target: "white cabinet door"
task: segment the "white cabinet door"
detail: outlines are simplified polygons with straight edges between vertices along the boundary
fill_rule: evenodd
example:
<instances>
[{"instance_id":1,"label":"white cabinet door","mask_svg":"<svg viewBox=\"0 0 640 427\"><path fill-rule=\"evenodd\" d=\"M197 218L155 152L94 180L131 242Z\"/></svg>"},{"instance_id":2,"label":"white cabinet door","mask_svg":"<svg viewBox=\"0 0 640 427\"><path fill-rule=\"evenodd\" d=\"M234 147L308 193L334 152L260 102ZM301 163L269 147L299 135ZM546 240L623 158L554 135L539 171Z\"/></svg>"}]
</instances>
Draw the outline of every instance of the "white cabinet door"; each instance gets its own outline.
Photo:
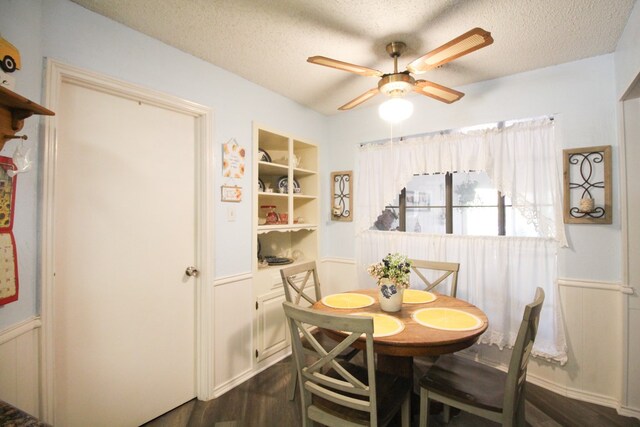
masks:
<instances>
[{"instance_id":1,"label":"white cabinet door","mask_svg":"<svg viewBox=\"0 0 640 427\"><path fill-rule=\"evenodd\" d=\"M260 362L274 354L289 347L290 343L290 338L282 305L285 300L284 290L280 289L257 297L257 310L256 353L257 362Z\"/></svg>"}]
</instances>

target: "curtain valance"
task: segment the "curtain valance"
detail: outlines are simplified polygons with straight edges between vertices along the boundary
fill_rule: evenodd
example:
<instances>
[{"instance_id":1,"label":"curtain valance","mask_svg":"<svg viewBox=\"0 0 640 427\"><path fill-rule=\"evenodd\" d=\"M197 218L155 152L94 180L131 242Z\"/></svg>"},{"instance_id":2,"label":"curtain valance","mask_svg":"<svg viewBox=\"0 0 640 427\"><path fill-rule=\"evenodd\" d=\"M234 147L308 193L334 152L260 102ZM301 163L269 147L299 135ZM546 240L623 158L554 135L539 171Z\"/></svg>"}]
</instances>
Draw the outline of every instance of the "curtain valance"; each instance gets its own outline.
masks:
<instances>
[{"instance_id":1,"label":"curtain valance","mask_svg":"<svg viewBox=\"0 0 640 427\"><path fill-rule=\"evenodd\" d=\"M553 120L541 119L536 121L516 123L507 127L455 133L420 136L379 144L364 144L359 151L355 186L356 220L357 233L369 229L381 212L411 180L414 175L462 171L481 170L486 172L497 190L511 198L512 202L535 227L540 236L557 240L563 247L567 244L563 226L560 167L558 151L555 145Z\"/></svg>"}]
</instances>

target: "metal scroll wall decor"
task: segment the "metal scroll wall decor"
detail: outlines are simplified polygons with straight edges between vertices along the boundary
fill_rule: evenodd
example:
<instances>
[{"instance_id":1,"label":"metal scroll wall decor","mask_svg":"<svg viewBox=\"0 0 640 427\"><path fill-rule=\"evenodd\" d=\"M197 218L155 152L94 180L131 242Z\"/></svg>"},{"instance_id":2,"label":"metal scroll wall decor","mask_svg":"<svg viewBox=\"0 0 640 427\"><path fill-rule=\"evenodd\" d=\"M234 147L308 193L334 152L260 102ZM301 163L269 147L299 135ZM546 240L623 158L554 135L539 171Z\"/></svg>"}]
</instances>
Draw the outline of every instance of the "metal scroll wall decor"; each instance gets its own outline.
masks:
<instances>
[{"instance_id":1,"label":"metal scroll wall decor","mask_svg":"<svg viewBox=\"0 0 640 427\"><path fill-rule=\"evenodd\" d=\"M589 223L612 224L611 170L611 146L600 146L564 150L564 223Z\"/></svg>"},{"instance_id":2,"label":"metal scroll wall decor","mask_svg":"<svg viewBox=\"0 0 640 427\"><path fill-rule=\"evenodd\" d=\"M351 221L353 220L352 171L331 172L331 197L332 203L331 216L332 220L339 221Z\"/></svg>"}]
</instances>

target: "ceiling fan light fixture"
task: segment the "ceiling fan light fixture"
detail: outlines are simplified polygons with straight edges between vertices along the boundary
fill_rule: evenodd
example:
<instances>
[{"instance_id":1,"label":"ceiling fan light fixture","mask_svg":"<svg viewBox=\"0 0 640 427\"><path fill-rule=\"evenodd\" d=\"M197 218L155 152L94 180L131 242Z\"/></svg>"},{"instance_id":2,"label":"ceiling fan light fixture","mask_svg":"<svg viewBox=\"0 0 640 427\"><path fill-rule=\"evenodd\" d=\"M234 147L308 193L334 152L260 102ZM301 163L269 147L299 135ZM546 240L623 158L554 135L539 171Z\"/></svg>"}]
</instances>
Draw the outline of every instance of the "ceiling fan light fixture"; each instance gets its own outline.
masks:
<instances>
[{"instance_id":1,"label":"ceiling fan light fixture","mask_svg":"<svg viewBox=\"0 0 640 427\"><path fill-rule=\"evenodd\" d=\"M386 75L378 82L378 88L382 93L392 97L401 97L412 91L415 83L415 79L407 73L397 73Z\"/></svg>"},{"instance_id":2,"label":"ceiling fan light fixture","mask_svg":"<svg viewBox=\"0 0 640 427\"><path fill-rule=\"evenodd\" d=\"M412 103L406 99L399 97L393 97L380 104L378 110L380 118L391 123L397 123L407 119L412 115L414 107Z\"/></svg>"}]
</instances>

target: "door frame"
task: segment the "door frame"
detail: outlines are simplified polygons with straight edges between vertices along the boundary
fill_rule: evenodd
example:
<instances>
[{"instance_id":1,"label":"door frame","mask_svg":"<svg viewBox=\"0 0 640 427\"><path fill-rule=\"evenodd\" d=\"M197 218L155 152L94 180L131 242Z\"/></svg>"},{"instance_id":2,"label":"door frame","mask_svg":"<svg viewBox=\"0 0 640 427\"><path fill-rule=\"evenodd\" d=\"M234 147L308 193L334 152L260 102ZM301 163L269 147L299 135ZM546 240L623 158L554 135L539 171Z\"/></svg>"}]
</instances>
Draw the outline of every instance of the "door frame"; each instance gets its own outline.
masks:
<instances>
[{"instance_id":1,"label":"door frame","mask_svg":"<svg viewBox=\"0 0 640 427\"><path fill-rule=\"evenodd\" d=\"M212 144L213 114L210 108L169 95L151 90L94 72L68 65L52 59L46 59L45 105L55 112L59 104L60 92L63 83L69 83L116 96L143 102L147 104L193 116L195 120L195 177L196 181L195 194L196 198L195 215L196 264L200 273L195 279L195 347L196 397L201 400L208 400L214 397L213 309L214 305L213 278L214 241L213 218L213 184L214 154ZM58 140L57 136L58 116L49 116L45 121L43 155L40 255L39 264L40 269L42 333L41 344L41 379L40 383L41 415L44 421L55 425L55 389L54 378L55 358L54 309L54 270L55 262L54 239L55 176Z\"/></svg>"}]
</instances>

